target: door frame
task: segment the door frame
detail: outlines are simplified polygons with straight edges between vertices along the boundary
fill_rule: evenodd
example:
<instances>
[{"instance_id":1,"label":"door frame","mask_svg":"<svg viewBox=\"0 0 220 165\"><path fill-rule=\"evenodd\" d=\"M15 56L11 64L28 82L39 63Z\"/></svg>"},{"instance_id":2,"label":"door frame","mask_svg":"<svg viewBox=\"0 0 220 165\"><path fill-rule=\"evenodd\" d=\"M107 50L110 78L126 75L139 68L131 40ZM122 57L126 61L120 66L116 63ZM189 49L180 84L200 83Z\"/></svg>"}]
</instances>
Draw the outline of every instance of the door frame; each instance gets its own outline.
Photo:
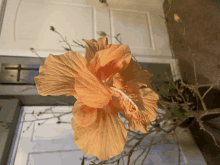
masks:
<instances>
[{"instance_id":1,"label":"door frame","mask_svg":"<svg viewBox=\"0 0 220 165\"><path fill-rule=\"evenodd\" d=\"M14 110L14 114L13 119L10 124L9 130L6 143L4 149L4 153L3 151L1 162L0 160L0 165L5 165L7 164L9 159L11 156L11 151L12 151L14 146L14 142L17 136L17 131L18 131L17 129L20 121L20 117L22 113L21 108L22 110L22 105L20 100L16 99L12 99L15 100L16 100L17 104L16 105L16 109ZM1 99L4 100L10 100L8 99ZM2 105L2 109L4 108Z\"/></svg>"},{"instance_id":2,"label":"door frame","mask_svg":"<svg viewBox=\"0 0 220 165\"><path fill-rule=\"evenodd\" d=\"M1 37L1 32L3 21L5 11L7 0L0 0L0 35Z\"/></svg>"},{"instance_id":3,"label":"door frame","mask_svg":"<svg viewBox=\"0 0 220 165\"><path fill-rule=\"evenodd\" d=\"M7 162L8 163L4 165L13 165L15 160L15 158L17 151L18 144L19 140L18 135L20 135L21 128L19 123L20 123L22 119L25 114L24 112L23 114L23 110L22 106L20 112L19 117L17 117L18 122L17 123L16 128L15 126L16 131L15 129L15 134L13 138L12 145L11 149L10 147L10 152L8 156Z\"/></svg>"}]
</instances>

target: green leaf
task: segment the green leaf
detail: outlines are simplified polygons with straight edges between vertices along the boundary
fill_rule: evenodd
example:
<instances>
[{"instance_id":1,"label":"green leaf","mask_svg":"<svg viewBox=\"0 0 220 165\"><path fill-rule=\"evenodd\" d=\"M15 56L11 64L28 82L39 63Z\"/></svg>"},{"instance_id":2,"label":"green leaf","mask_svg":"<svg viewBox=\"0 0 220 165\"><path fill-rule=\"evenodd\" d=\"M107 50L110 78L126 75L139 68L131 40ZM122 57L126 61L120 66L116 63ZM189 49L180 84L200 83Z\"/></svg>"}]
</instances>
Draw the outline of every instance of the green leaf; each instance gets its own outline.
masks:
<instances>
[{"instance_id":1,"label":"green leaf","mask_svg":"<svg viewBox=\"0 0 220 165\"><path fill-rule=\"evenodd\" d=\"M190 87L195 88L197 86L194 84L189 84Z\"/></svg>"},{"instance_id":2,"label":"green leaf","mask_svg":"<svg viewBox=\"0 0 220 165\"><path fill-rule=\"evenodd\" d=\"M179 109L174 109L174 113L173 111L174 116L181 118L183 118L187 119L187 116L184 115L177 110Z\"/></svg>"},{"instance_id":3,"label":"green leaf","mask_svg":"<svg viewBox=\"0 0 220 165\"><path fill-rule=\"evenodd\" d=\"M167 95L167 96L164 97L168 99L169 99L171 98Z\"/></svg>"},{"instance_id":4,"label":"green leaf","mask_svg":"<svg viewBox=\"0 0 220 165\"><path fill-rule=\"evenodd\" d=\"M170 26L171 25L171 21L170 23L167 19L165 22L166 26Z\"/></svg>"},{"instance_id":5,"label":"green leaf","mask_svg":"<svg viewBox=\"0 0 220 165\"><path fill-rule=\"evenodd\" d=\"M160 78L160 74L157 74L157 78Z\"/></svg>"},{"instance_id":6,"label":"green leaf","mask_svg":"<svg viewBox=\"0 0 220 165\"><path fill-rule=\"evenodd\" d=\"M176 87L175 86L171 84L170 87L172 89L176 89Z\"/></svg>"},{"instance_id":7,"label":"green leaf","mask_svg":"<svg viewBox=\"0 0 220 165\"><path fill-rule=\"evenodd\" d=\"M169 83L165 83L165 81L163 84L165 89L168 89L169 87ZM170 89L176 89L174 85L170 84Z\"/></svg>"},{"instance_id":8,"label":"green leaf","mask_svg":"<svg viewBox=\"0 0 220 165\"><path fill-rule=\"evenodd\" d=\"M84 165L84 156L83 154L83 158L81 164L82 165Z\"/></svg>"},{"instance_id":9,"label":"green leaf","mask_svg":"<svg viewBox=\"0 0 220 165\"><path fill-rule=\"evenodd\" d=\"M169 88L169 84L163 83L165 89L168 89Z\"/></svg>"}]
</instances>

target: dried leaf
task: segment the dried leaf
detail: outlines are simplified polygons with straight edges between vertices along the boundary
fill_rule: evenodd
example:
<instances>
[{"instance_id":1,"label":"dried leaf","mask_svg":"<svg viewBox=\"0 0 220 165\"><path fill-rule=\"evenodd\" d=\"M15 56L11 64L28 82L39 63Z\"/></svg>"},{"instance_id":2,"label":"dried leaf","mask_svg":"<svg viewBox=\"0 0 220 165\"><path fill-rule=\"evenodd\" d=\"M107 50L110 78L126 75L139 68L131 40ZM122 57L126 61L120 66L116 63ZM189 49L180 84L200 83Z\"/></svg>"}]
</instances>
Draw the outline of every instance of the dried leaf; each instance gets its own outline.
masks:
<instances>
[{"instance_id":1,"label":"dried leaf","mask_svg":"<svg viewBox=\"0 0 220 165\"><path fill-rule=\"evenodd\" d=\"M105 37L106 35L106 33L102 31L97 31L97 34L101 35L99 36Z\"/></svg>"},{"instance_id":2,"label":"dried leaf","mask_svg":"<svg viewBox=\"0 0 220 165\"><path fill-rule=\"evenodd\" d=\"M67 51L70 51L72 49L67 48L63 48Z\"/></svg>"},{"instance_id":3,"label":"dried leaf","mask_svg":"<svg viewBox=\"0 0 220 165\"><path fill-rule=\"evenodd\" d=\"M72 40L74 43L78 44L78 42L77 42L73 40Z\"/></svg>"},{"instance_id":4,"label":"dried leaf","mask_svg":"<svg viewBox=\"0 0 220 165\"><path fill-rule=\"evenodd\" d=\"M126 81L133 80L131 81L142 83L149 85L152 82L148 79L153 76L153 75L148 72L149 71L144 70L139 66L137 62L135 62L132 58L128 66L125 70L123 70L121 75L122 75L125 80Z\"/></svg>"},{"instance_id":5,"label":"dried leaf","mask_svg":"<svg viewBox=\"0 0 220 165\"><path fill-rule=\"evenodd\" d=\"M180 97L176 96L175 96L177 100L182 101L182 99Z\"/></svg>"}]
</instances>

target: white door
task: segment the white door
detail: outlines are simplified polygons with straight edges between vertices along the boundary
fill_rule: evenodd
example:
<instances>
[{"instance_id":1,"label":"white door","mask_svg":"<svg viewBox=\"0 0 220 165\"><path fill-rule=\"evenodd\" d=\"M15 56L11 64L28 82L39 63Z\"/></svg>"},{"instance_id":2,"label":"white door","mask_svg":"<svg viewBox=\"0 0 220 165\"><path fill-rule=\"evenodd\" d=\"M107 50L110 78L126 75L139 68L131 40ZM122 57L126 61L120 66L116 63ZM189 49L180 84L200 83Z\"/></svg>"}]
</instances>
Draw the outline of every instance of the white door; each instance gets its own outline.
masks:
<instances>
[{"instance_id":1,"label":"white door","mask_svg":"<svg viewBox=\"0 0 220 165\"><path fill-rule=\"evenodd\" d=\"M36 54L31 53L30 48L34 48L38 51L40 56L47 57L51 53L58 54L66 52L58 42L62 40L60 36L50 30L50 26L54 26L57 31L65 38L65 35L67 40L71 45L77 45L72 42L72 39L76 41L80 40L84 46L84 42L80 39L88 39L98 38L96 31L104 30L108 33L110 33L109 17L107 8L102 8L103 5L96 0L88 0L92 2L93 6L87 4L86 0L7 0L1 33L0 42L0 51L1 55L28 56L36 57ZM73 47L74 51L84 54L84 49L80 47ZM67 46L63 43L60 43L64 46Z\"/></svg>"},{"instance_id":2,"label":"white door","mask_svg":"<svg viewBox=\"0 0 220 165\"><path fill-rule=\"evenodd\" d=\"M119 0L121 1L115 0L108 0L110 13L111 31L113 37L119 33L123 44L126 44L130 46L132 54L135 55L155 57L163 58L164 57L172 57L169 46L169 40L166 27L164 21L160 16L164 16L163 11L162 5L165 0ZM118 43L118 41L114 38L112 38L113 43Z\"/></svg>"},{"instance_id":3,"label":"white door","mask_svg":"<svg viewBox=\"0 0 220 165\"><path fill-rule=\"evenodd\" d=\"M50 30L50 26L54 26L56 30L62 34L73 47L71 48L75 51L84 55L85 49L76 46L72 41L73 40L78 41L82 39L97 39L100 37L95 33L98 31L105 31L109 36L109 43L118 44L118 41L113 37L119 33L121 34L119 37L123 44L126 44L130 46L132 54L138 56L166 57L171 58L171 53L169 47L169 41L166 28L164 21L159 15L163 16L163 11L162 6L163 0L107 0L108 7L97 0L7 0L1 32L0 41L0 55L19 56L25 56L36 57L36 55L30 51L30 48L35 48L41 57L46 57L51 53L57 55L65 52L59 42L62 40L59 35ZM65 47L65 43L60 43Z\"/></svg>"},{"instance_id":4,"label":"white door","mask_svg":"<svg viewBox=\"0 0 220 165\"><path fill-rule=\"evenodd\" d=\"M37 115L40 111L42 112L46 109L51 107L44 107L23 107L22 111L21 120L18 130L13 151L9 164L20 165L45 165L50 164L59 165L64 164L62 165L80 164L80 159L78 158L83 156L82 151L77 147L73 139L74 132L71 127L72 114L71 113L60 118L62 121L71 122L67 124L56 124L57 118L52 119L47 121L43 120L22 123L22 121L28 121L45 118L53 117L53 115L49 109L45 114L38 116ZM54 115L59 115L59 113L71 112L72 107L52 107L55 113ZM41 126L37 123L41 123L44 122ZM33 110L35 112L32 114ZM28 126L30 128L27 130Z\"/></svg>"},{"instance_id":5,"label":"white door","mask_svg":"<svg viewBox=\"0 0 220 165\"><path fill-rule=\"evenodd\" d=\"M32 106L30 107L26 106L22 108L22 112L20 118L20 123L17 127L17 135L14 140L13 145L14 146L10 154L8 165L46 165L50 164L57 165L80 165L83 152L78 148L73 139L74 133L71 127L72 113L71 114L72 106L56 106L52 107L42 106ZM147 159L146 159L144 164L171 165L178 164L178 144L175 142L174 137L165 137L162 135L155 139L155 142L161 141L157 144L152 146ZM182 165L189 164L187 165L195 164L206 165L205 161L195 143L189 130L178 128L178 135L181 151L180 156ZM132 155L131 164L150 140L151 136L147 136L145 139ZM55 124L59 120L55 118L48 120L40 120L36 121L36 119L50 118L51 117L70 112L70 113L61 117L60 120L68 123ZM127 156L120 160L120 165L127 165ZM123 151L130 151L130 146L126 146ZM39 116L36 115L41 111L43 113L47 109L46 113ZM91 164L93 159L89 161L85 161L85 165ZM138 165L143 160L142 156L137 163ZM92 158L94 156L84 155L88 158ZM134 145L135 140L128 145ZM122 151L121 155L118 155L114 160L116 159L124 153ZM22 122L24 121L33 121L30 126L30 122ZM157 108L158 113L162 111ZM38 123L43 123L42 125L38 125ZM116 161L113 165L117 165ZM54 113L50 110L51 107ZM130 138L128 135L127 140Z\"/></svg>"}]
</instances>

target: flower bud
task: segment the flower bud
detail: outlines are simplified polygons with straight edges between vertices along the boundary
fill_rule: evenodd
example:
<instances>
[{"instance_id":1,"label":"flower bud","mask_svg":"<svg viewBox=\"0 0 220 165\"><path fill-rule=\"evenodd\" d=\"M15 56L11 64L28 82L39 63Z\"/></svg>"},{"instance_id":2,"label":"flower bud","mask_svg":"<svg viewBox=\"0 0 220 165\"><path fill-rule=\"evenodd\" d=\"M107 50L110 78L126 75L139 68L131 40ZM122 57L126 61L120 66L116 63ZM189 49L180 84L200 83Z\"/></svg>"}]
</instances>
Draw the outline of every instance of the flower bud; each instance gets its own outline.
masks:
<instances>
[{"instance_id":1,"label":"flower bud","mask_svg":"<svg viewBox=\"0 0 220 165\"><path fill-rule=\"evenodd\" d=\"M176 14L174 14L174 20L178 22L180 21L180 17Z\"/></svg>"},{"instance_id":2,"label":"flower bud","mask_svg":"<svg viewBox=\"0 0 220 165\"><path fill-rule=\"evenodd\" d=\"M106 33L102 31L97 31L97 35L98 34L101 36L105 37L106 35Z\"/></svg>"},{"instance_id":3,"label":"flower bud","mask_svg":"<svg viewBox=\"0 0 220 165\"><path fill-rule=\"evenodd\" d=\"M52 26L50 26L50 30L55 31L55 28Z\"/></svg>"}]
</instances>

